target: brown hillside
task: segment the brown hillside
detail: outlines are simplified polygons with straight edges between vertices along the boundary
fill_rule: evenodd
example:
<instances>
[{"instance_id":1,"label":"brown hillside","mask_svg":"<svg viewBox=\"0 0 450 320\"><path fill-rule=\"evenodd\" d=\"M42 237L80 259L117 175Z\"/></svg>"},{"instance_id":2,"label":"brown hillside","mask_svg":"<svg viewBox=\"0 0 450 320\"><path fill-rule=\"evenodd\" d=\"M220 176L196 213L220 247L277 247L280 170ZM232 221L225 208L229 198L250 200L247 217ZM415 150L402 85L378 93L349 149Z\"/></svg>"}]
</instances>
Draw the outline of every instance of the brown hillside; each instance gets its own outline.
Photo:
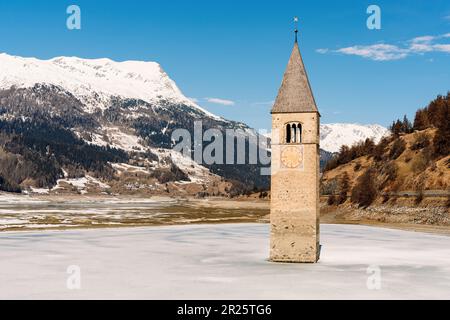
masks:
<instances>
[{"instance_id":1,"label":"brown hillside","mask_svg":"<svg viewBox=\"0 0 450 320\"><path fill-rule=\"evenodd\" d=\"M370 168L375 171L375 178L380 194L387 192L431 190L450 190L450 155L436 159L431 159L430 146L421 148L415 144L425 136L428 141L432 141L436 133L436 129L427 129L404 135L390 141L382 155L382 159L378 161L372 156L362 156L328 171L324 172L322 179L322 192L325 194L337 194L340 181L346 171L350 179L350 185L352 189L355 185L357 180L364 172ZM393 160L394 145L399 139L405 143L405 149Z\"/></svg>"}]
</instances>

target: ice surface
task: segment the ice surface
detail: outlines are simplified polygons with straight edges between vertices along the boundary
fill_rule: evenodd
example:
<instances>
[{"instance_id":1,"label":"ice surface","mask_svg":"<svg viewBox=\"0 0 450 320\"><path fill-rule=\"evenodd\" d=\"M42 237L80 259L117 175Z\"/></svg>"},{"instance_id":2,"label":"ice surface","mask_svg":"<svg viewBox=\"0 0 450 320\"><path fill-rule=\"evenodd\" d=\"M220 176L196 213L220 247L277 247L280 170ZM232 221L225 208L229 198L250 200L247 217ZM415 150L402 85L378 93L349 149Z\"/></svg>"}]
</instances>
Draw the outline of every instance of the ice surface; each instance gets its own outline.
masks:
<instances>
[{"instance_id":1,"label":"ice surface","mask_svg":"<svg viewBox=\"0 0 450 320\"><path fill-rule=\"evenodd\" d=\"M399 298L414 299L423 298L450 299L450 237L438 235L361 226L341 225L323 225L321 237L323 248L319 264L278 264L267 261L269 243L269 226L261 224L228 224L224 225L200 225L115 229L0 233L0 299L18 298L35 299L106 298L171 299L310 299L314 298L335 299L394 299ZM70 290L66 288L67 269L71 264L81 267L81 290ZM369 290L366 285L369 275L366 269L372 265L380 266L381 274L381 290Z\"/></svg>"}]
</instances>

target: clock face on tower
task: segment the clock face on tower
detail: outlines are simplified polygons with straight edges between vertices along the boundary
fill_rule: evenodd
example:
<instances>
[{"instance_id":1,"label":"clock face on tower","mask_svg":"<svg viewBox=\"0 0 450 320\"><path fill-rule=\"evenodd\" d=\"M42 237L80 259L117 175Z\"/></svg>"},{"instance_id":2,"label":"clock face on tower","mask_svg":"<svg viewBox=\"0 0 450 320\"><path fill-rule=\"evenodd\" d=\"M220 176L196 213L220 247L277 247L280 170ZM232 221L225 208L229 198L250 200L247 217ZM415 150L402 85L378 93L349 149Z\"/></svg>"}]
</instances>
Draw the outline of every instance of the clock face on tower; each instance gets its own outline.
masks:
<instances>
[{"instance_id":1,"label":"clock face on tower","mask_svg":"<svg viewBox=\"0 0 450 320\"><path fill-rule=\"evenodd\" d=\"M301 147L302 146L287 146L289 147L284 147L281 152L281 162L284 168L298 168L303 162L303 151Z\"/></svg>"}]
</instances>

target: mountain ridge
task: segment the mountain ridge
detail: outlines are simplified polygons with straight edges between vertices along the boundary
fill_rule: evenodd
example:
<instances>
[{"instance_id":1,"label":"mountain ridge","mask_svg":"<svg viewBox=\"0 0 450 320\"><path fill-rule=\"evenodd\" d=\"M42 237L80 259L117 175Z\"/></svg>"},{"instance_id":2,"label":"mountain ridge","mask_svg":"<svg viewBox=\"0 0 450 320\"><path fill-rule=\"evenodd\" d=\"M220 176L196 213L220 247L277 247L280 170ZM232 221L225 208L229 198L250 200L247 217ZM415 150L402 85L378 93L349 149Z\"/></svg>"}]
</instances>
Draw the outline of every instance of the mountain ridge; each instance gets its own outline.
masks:
<instances>
[{"instance_id":1,"label":"mountain ridge","mask_svg":"<svg viewBox=\"0 0 450 320\"><path fill-rule=\"evenodd\" d=\"M389 135L390 131L386 128L378 124L367 124L367 125L356 123L329 123L327 124L322 124L320 134L321 144L321 148L332 153L338 152L341 146L346 145L350 147L355 144L368 138L373 139L376 144L385 136Z\"/></svg>"},{"instance_id":2,"label":"mountain ridge","mask_svg":"<svg viewBox=\"0 0 450 320\"><path fill-rule=\"evenodd\" d=\"M168 75L157 62L130 60L118 62L108 58L92 59L86 59L75 57L57 57L46 60L9 55L5 53L0 53L0 63L3 73L7 75L0 78L0 89L8 89L13 86L20 88L29 88L37 84L52 84L70 92L88 107L87 112L94 112L96 108L105 109L109 99L113 97L118 97L142 100L151 103L160 103L164 100L174 104L184 104L195 108L209 116L217 119L225 120L202 108L190 99L184 96L176 84Z\"/></svg>"}]
</instances>

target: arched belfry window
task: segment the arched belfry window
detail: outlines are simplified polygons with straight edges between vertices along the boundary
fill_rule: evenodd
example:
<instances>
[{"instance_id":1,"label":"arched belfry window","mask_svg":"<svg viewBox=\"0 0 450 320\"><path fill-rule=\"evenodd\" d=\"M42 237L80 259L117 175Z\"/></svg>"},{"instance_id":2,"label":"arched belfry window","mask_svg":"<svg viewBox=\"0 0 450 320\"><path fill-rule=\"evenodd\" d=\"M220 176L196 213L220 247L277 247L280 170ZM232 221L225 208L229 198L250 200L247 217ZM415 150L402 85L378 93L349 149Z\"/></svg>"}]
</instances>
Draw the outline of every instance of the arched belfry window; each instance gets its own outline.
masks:
<instances>
[{"instance_id":1,"label":"arched belfry window","mask_svg":"<svg viewBox=\"0 0 450 320\"><path fill-rule=\"evenodd\" d=\"M286 141L284 142L289 143L290 143L291 137L291 126L292 125L288 124L286 126Z\"/></svg>"},{"instance_id":2,"label":"arched belfry window","mask_svg":"<svg viewBox=\"0 0 450 320\"><path fill-rule=\"evenodd\" d=\"M302 141L302 126L299 122L297 125L296 141L297 143L301 143Z\"/></svg>"},{"instance_id":3,"label":"arched belfry window","mask_svg":"<svg viewBox=\"0 0 450 320\"><path fill-rule=\"evenodd\" d=\"M295 122L293 125L292 123L292 127L291 142L293 143L297 142L296 141L297 128Z\"/></svg>"},{"instance_id":4,"label":"arched belfry window","mask_svg":"<svg viewBox=\"0 0 450 320\"><path fill-rule=\"evenodd\" d=\"M296 122L291 122L293 123L287 123L285 126L285 143L301 143L302 141L302 126L301 124Z\"/></svg>"}]
</instances>

